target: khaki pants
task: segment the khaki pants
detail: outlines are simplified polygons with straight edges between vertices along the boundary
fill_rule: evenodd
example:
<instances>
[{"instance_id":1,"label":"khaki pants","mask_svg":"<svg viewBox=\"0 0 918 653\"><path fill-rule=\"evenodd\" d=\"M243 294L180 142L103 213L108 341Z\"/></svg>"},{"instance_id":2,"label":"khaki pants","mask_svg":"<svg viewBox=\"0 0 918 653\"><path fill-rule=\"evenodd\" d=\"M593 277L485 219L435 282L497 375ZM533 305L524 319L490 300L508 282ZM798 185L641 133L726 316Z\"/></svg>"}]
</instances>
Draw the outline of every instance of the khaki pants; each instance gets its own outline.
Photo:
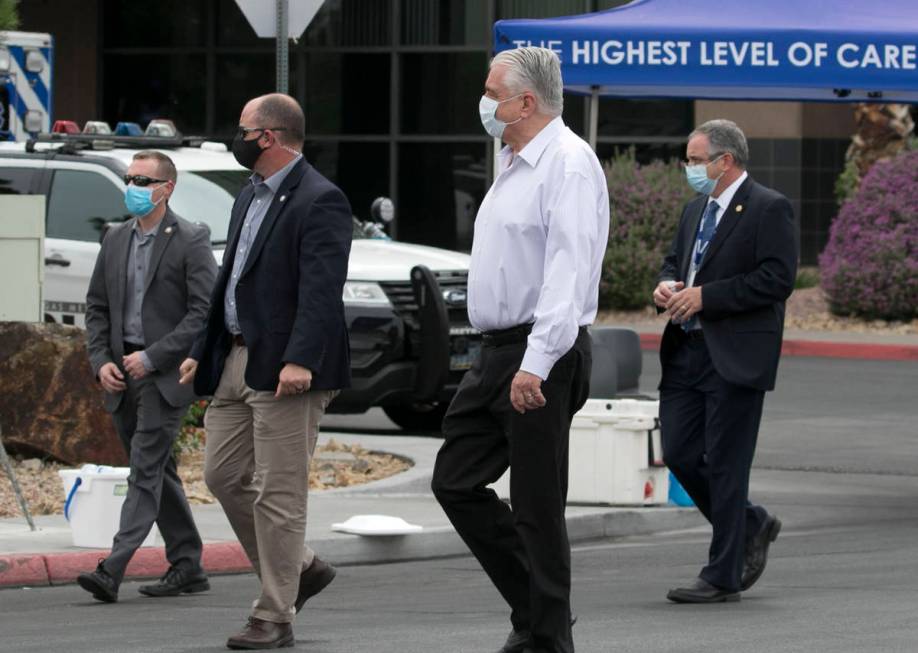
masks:
<instances>
[{"instance_id":1,"label":"khaki pants","mask_svg":"<svg viewBox=\"0 0 918 653\"><path fill-rule=\"evenodd\" d=\"M207 486L220 502L236 535L261 581L261 593L253 607L253 617L279 623L293 621L300 573L312 564L315 554L305 543L309 462L315 448L320 420L327 406L338 391L315 391L277 398L270 392L253 390L245 384L244 375L248 352L245 347L233 346L228 356L220 382L205 416L206 439L205 460L205 478Z\"/></svg>"}]
</instances>

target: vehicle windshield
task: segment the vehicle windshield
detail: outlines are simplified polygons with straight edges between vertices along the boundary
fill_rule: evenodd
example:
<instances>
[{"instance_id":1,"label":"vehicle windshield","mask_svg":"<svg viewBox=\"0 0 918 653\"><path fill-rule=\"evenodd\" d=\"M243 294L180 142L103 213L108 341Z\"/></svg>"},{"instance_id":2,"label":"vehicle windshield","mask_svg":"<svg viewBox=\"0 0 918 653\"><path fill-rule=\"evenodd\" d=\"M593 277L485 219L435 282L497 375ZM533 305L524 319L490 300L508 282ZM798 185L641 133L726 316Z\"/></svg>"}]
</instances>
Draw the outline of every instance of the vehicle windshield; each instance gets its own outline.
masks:
<instances>
[{"instance_id":1,"label":"vehicle windshield","mask_svg":"<svg viewBox=\"0 0 918 653\"><path fill-rule=\"evenodd\" d=\"M227 236L231 210L236 196L252 173L242 170L201 170L199 171L179 171L175 190L169 202L171 208L180 216L189 221L206 224L211 229L211 241L216 244L224 244Z\"/></svg>"}]
</instances>

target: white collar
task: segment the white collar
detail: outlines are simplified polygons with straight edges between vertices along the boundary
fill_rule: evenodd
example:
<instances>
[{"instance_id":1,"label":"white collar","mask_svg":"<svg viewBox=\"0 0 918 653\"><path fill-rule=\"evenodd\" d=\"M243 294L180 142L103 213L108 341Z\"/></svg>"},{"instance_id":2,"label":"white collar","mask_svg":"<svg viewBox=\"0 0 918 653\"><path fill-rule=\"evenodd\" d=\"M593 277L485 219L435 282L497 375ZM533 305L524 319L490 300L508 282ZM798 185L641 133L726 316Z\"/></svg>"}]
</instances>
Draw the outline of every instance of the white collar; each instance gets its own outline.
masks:
<instances>
[{"instance_id":1,"label":"white collar","mask_svg":"<svg viewBox=\"0 0 918 653\"><path fill-rule=\"evenodd\" d=\"M709 197L709 201L717 203L721 211L724 212L728 209L736 193L741 185L748 177L748 172L744 170L740 177L738 178L723 191L718 198Z\"/></svg>"}]
</instances>

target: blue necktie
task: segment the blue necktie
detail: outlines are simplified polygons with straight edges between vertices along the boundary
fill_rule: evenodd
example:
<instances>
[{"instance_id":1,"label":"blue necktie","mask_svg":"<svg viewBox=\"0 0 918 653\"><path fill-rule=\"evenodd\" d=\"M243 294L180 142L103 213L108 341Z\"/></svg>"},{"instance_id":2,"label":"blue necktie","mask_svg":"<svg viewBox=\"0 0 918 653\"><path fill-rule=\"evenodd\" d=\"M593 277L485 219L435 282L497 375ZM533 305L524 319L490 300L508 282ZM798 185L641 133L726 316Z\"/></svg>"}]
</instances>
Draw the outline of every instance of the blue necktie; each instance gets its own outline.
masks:
<instances>
[{"instance_id":1,"label":"blue necktie","mask_svg":"<svg viewBox=\"0 0 918 653\"><path fill-rule=\"evenodd\" d=\"M716 202L710 201L707 206L702 219L699 230L697 235L693 252L693 262L696 275L700 268L707 250L716 230L716 215L719 207ZM683 330L688 331L699 328L697 316L693 316L681 326Z\"/></svg>"}]
</instances>

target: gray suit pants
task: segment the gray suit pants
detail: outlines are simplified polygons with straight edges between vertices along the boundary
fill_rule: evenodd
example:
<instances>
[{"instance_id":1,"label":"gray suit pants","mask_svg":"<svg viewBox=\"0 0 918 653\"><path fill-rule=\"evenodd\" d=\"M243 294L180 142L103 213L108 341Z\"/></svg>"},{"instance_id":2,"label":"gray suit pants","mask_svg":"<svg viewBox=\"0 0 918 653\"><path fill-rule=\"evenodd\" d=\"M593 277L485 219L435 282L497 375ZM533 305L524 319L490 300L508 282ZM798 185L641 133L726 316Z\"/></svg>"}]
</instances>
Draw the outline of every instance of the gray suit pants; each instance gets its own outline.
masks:
<instances>
[{"instance_id":1,"label":"gray suit pants","mask_svg":"<svg viewBox=\"0 0 918 653\"><path fill-rule=\"evenodd\" d=\"M119 530L114 539L112 553L105 561L104 567L119 583L131 558L156 522L165 543L166 556L171 565L191 571L201 569L202 542L195 525L172 454L172 446L187 406L176 408L167 403L149 376L137 381L125 376L127 387L120 406L113 414L114 423L130 460L130 474L127 494L121 513Z\"/></svg>"}]
</instances>

